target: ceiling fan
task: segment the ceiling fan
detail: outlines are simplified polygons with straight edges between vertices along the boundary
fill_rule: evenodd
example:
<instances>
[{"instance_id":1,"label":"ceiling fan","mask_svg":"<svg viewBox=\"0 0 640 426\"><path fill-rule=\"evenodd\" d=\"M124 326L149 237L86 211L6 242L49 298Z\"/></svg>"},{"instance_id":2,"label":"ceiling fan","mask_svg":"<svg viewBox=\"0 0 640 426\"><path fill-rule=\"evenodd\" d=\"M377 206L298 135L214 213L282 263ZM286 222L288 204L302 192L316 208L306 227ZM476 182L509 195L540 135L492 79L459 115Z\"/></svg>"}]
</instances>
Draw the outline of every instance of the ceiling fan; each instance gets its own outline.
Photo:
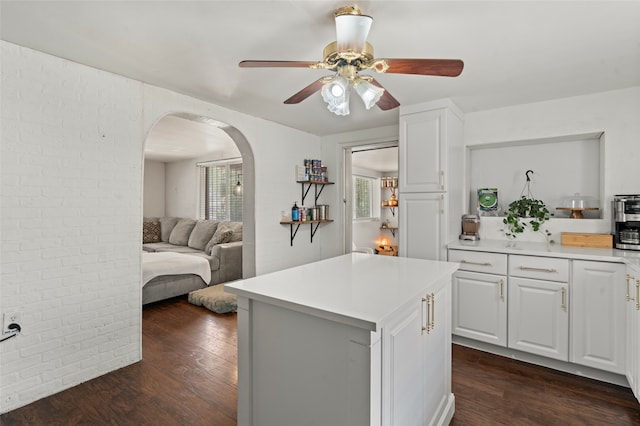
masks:
<instances>
[{"instance_id":1,"label":"ceiling fan","mask_svg":"<svg viewBox=\"0 0 640 426\"><path fill-rule=\"evenodd\" d=\"M238 65L243 68L271 67L323 69L336 72L331 76L325 76L315 81L284 101L285 104L298 104L319 90L330 111L338 115L349 115L349 98L350 88L354 89L364 102L366 109L376 105L383 110L389 110L400 106L399 102L370 75L358 73L372 69L378 73L410 74L455 77L461 74L464 64L460 59L378 59L374 58L373 47L366 40L373 20L370 16L362 15L360 10L355 6L346 6L335 11L336 33L336 40L324 48L323 61L243 60Z\"/></svg>"}]
</instances>

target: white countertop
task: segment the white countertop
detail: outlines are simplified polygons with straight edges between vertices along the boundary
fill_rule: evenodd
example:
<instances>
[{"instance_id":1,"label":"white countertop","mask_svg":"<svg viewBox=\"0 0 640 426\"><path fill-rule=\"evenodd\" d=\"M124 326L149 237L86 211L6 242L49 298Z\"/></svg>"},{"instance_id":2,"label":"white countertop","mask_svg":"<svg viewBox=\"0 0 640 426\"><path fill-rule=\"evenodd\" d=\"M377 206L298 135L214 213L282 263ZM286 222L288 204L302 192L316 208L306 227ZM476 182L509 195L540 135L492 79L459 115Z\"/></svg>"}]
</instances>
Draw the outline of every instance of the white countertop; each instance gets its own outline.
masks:
<instances>
[{"instance_id":1,"label":"white countertop","mask_svg":"<svg viewBox=\"0 0 640 426\"><path fill-rule=\"evenodd\" d=\"M640 251L635 251L623 250L608 248L589 248L566 246L557 243L551 244L535 242L496 240L460 241L451 242L448 246L449 249L458 249L513 254L541 256L600 261L625 263L631 265L640 266Z\"/></svg>"},{"instance_id":2,"label":"white countertop","mask_svg":"<svg viewBox=\"0 0 640 426\"><path fill-rule=\"evenodd\" d=\"M414 299L421 297L422 291L432 283L445 276L451 275L459 266L455 263L441 262L389 256L380 256L357 253L353 253L226 284L225 289L237 295L360 327L376 332L387 319L397 310Z\"/></svg>"}]
</instances>

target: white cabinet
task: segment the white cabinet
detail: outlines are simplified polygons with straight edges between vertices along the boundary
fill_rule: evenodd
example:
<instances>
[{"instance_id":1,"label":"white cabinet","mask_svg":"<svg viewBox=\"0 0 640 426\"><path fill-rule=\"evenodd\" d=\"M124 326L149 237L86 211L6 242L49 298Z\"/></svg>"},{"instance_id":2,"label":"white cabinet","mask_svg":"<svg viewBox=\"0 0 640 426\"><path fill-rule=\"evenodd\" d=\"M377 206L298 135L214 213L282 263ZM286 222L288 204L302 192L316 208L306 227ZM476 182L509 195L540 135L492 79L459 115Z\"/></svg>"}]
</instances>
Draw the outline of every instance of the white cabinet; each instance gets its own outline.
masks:
<instances>
[{"instance_id":1,"label":"white cabinet","mask_svg":"<svg viewBox=\"0 0 640 426\"><path fill-rule=\"evenodd\" d=\"M625 289L626 315L626 324L627 328L626 339L626 365L625 372L629 385L637 399L640 401L640 269L637 269L632 266L627 266L627 273L624 285Z\"/></svg>"},{"instance_id":2,"label":"white cabinet","mask_svg":"<svg viewBox=\"0 0 640 426\"><path fill-rule=\"evenodd\" d=\"M559 360L568 361L569 345L568 287L567 283L562 283L514 277L509 277L508 347L535 354Z\"/></svg>"},{"instance_id":3,"label":"white cabinet","mask_svg":"<svg viewBox=\"0 0 640 426\"><path fill-rule=\"evenodd\" d=\"M569 361L569 261L566 259L537 256L509 255L509 303L508 326L508 347L526 352L564 361Z\"/></svg>"},{"instance_id":4,"label":"white cabinet","mask_svg":"<svg viewBox=\"0 0 640 426\"><path fill-rule=\"evenodd\" d=\"M464 195L462 194L464 170L463 125L462 114L454 104L448 101L440 101L431 103L401 107L399 135L399 220L400 234L399 238L400 256L411 257L434 260L444 260L446 256L446 243L459 235L459 220L463 211ZM410 204L403 215L405 198Z\"/></svg>"},{"instance_id":5,"label":"white cabinet","mask_svg":"<svg viewBox=\"0 0 640 426\"><path fill-rule=\"evenodd\" d=\"M503 254L478 252L458 250L449 250L449 262L460 262L460 270L454 274L452 285L452 333L461 336L502 346L507 346L507 308L508 292L506 272L507 268L507 255Z\"/></svg>"},{"instance_id":6,"label":"white cabinet","mask_svg":"<svg viewBox=\"0 0 640 426\"><path fill-rule=\"evenodd\" d=\"M412 303L390 322L383 332L383 353L382 378L383 425L395 426L435 424L446 424L447 406L451 392L450 359L450 345L444 344L450 332L447 309L450 302L448 287L447 286L425 293L423 298Z\"/></svg>"},{"instance_id":7,"label":"white cabinet","mask_svg":"<svg viewBox=\"0 0 640 426\"><path fill-rule=\"evenodd\" d=\"M620 263L585 261L573 260L572 299L572 351L571 362L592 367L620 374L625 374L625 341L626 335L625 290L621 284L625 281L625 265Z\"/></svg>"},{"instance_id":8,"label":"white cabinet","mask_svg":"<svg viewBox=\"0 0 640 426\"><path fill-rule=\"evenodd\" d=\"M455 250L449 250L449 261L461 263L460 269L453 277L452 326L453 334L501 346L565 361L568 361L569 345L569 313L568 290L569 263L567 259Z\"/></svg>"},{"instance_id":9,"label":"white cabinet","mask_svg":"<svg viewBox=\"0 0 640 426\"><path fill-rule=\"evenodd\" d=\"M445 260L447 239L445 206L446 202L446 193L407 193L400 194L399 205L399 252L401 256L421 259L436 260Z\"/></svg>"},{"instance_id":10,"label":"white cabinet","mask_svg":"<svg viewBox=\"0 0 640 426\"><path fill-rule=\"evenodd\" d=\"M399 188L400 192L430 192L445 191L446 143L446 109L437 109L431 111L419 112L406 115L401 115L399 121L400 125L399 132L400 137L399 152L400 171Z\"/></svg>"}]
</instances>

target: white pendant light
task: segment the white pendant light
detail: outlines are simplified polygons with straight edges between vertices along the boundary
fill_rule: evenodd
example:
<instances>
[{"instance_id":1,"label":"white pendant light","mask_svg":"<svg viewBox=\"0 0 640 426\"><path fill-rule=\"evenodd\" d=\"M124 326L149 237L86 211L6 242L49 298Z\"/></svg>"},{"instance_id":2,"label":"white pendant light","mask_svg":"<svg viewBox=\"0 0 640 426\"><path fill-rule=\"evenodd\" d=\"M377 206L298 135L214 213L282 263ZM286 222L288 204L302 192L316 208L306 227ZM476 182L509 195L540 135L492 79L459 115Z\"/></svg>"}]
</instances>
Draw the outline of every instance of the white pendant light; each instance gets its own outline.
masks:
<instances>
[{"instance_id":1,"label":"white pendant light","mask_svg":"<svg viewBox=\"0 0 640 426\"><path fill-rule=\"evenodd\" d=\"M384 89L374 85L368 81L364 80L359 80L355 85L355 89L358 94L361 98L367 110L374 106L380 99L384 92Z\"/></svg>"},{"instance_id":2,"label":"white pendant light","mask_svg":"<svg viewBox=\"0 0 640 426\"><path fill-rule=\"evenodd\" d=\"M321 92L323 99L327 104L330 111L338 115L349 115L349 84L346 78L338 75L333 78L323 85Z\"/></svg>"}]
</instances>

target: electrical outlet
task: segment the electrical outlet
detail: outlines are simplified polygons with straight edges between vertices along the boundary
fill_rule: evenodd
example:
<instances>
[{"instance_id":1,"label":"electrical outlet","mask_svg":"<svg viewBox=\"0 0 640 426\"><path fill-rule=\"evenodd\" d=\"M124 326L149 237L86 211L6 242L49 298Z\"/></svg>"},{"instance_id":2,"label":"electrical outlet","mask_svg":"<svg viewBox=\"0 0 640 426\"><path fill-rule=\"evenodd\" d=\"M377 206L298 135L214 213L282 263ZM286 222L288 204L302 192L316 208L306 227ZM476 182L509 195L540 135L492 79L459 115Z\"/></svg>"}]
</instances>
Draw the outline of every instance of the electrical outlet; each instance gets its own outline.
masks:
<instances>
[{"instance_id":1,"label":"electrical outlet","mask_svg":"<svg viewBox=\"0 0 640 426\"><path fill-rule=\"evenodd\" d=\"M3 317L3 333L9 331L9 325L12 324L19 324L22 328L22 317L21 313L15 312L11 313L5 313Z\"/></svg>"}]
</instances>

